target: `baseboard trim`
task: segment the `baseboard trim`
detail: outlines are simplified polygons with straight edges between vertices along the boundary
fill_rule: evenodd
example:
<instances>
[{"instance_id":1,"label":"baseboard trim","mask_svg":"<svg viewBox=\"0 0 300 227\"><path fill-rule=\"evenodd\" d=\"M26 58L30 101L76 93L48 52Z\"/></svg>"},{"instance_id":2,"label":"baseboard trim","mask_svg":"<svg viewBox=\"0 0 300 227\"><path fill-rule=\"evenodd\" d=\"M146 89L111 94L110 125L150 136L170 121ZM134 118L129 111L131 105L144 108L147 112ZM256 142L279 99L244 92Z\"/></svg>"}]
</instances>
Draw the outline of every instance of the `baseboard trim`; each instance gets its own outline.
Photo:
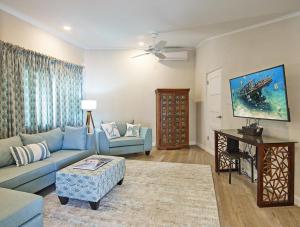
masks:
<instances>
[{"instance_id":1,"label":"baseboard trim","mask_svg":"<svg viewBox=\"0 0 300 227\"><path fill-rule=\"evenodd\" d=\"M294 196L294 205L300 207L300 197L295 195Z\"/></svg>"},{"instance_id":2,"label":"baseboard trim","mask_svg":"<svg viewBox=\"0 0 300 227\"><path fill-rule=\"evenodd\" d=\"M198 144L194 141L189 141L189 145L196 145Z\"/></svg>"},{"instance_id":3,"label":"baseboard trim","mask_svg":"<svg viewBox=\"0 0 300 227\"><path fill-rule=\"evenodd\" d=\"M210 154L214 156L214 151L212 149L205 145L200 143L197 143L198 148L199 147Z\"/></svg>"},{"instance_id":4,"label":"baseboard trim","mask_svg":"<svg viewBox=\"0 0 300 227\"><path fill-rule=\"evenodd\" d=\"M194 141L190 141L189 144L189 145L193 146L191 145L197 145L198 147L198 144ZM156 143L154 142L152 142L152 146L155 147L156 145Z\"/></svg>"}]
</instances>

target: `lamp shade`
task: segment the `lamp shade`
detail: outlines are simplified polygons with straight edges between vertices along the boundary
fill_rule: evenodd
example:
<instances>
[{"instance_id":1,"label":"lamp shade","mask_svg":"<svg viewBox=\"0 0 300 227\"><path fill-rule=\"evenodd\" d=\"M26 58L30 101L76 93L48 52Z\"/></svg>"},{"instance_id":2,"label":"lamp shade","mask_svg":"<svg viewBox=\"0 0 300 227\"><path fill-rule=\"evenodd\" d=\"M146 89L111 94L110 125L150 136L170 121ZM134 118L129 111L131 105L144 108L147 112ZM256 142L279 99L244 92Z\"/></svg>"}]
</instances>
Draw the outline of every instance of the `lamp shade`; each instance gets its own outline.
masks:
<instances>
[{"instance_id":1,"label":"lamp shade","mask_svg":"<svg viewBox=\"0 0 300 227\"><path fill-rule=\"evenodd\" d=\"M84 110L92 110L96 109L97 105L97 104L96 100L81 100L81 109Z\"/></svg>"}]
</instances>

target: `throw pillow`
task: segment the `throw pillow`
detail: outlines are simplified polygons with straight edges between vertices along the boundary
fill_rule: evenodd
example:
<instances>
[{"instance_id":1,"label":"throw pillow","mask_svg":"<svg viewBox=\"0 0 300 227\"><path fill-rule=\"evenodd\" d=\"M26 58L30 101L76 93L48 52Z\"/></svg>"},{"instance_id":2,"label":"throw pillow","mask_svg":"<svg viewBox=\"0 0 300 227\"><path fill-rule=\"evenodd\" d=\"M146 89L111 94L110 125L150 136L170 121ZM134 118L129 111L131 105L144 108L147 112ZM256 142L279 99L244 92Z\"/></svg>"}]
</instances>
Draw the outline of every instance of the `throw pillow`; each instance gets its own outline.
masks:
<instances>
[{"instance_id":1,"label":"throw pillow","mask_svg":"<svg viewBox=\"0 0 300 227\"><path fill-rule=\"evenodd\" d=\"M10 150L10 147L13 146L23 146L23 144L20 137L18 136L14 136L16 137L13 137L5 139L1 139L0 142L0 167L8 166L14 164L15 164L15 162Z\"/></svg>"},{"instance_id":2,"label":"throw pillow","mask_svg":"<svg viewBox=\"0 0 300 227\"><path fill-rule=\"evenodd\" d=\"M116 123L119 133L121 137L124 136L125 136L127 128L127 123L134 124L134 120L125 121L119 120L115 121L112 121L115 122ZM101 124L110 123L111 121L102 121Z\"/></svg>"},{"instance_id":3,"label":"throw pillow","mask_svg":"<svg viewBox=\"0 0 300 227\"><path fill-rule=\"evenodd\" d=\"M63 141L63 133L60 128L55 128L57 129L50 130L50 131L37 134L20 134L21 140L22 138L23 145L27 145L37 143L39 143L43 141L46 141L47 144L50 152L54 152L60 150L61 150Z\"/></svg>"},{"instance_id":4,"label":"throw pillow","mask_svg":"<svg viewBox=\"0 0 300 227\"><path fill-rule=\"evenodd\" d=\"M106 136L108 139L119 138L120 136L120 135L119 131L115 122L110 122L112 123L102 124L101 125L101 126L106 135Z\"/></svg>"},{"instance_id":5,"label":"throw pillow","mask_svg":"<svg viewBox=\"0 0 300 227\"><path fill-rule=\"evenodd\" d=\"M40 136L46 141L48 146L49 150L51 153L62 149L63 142L63 138L64 136L62 131L60 128L56 128L56 129L51 130L47 132L37 134Z\"/></svg>"},{"instance_id":6,"label":"throw pillow","mask_svg":"<svg viewBox=\"0 0 300 227\"><path fill-rule=\"evenodd\" d=\"M23 145L27 145L32 144L40 143L45 140L38 134L20 134L21 139L23 143Z\"/></svg>"},{"instance_id":7,"label":"throw pillow","mask_svg":"<svg viewBox=\"0 0 300 227\"><path fill-rule=\"evenodd\" d=\"M63 145L62 149L67 150L85 150L86 148L87 129L87 127L74 127L66 126L65 129L63 144Z\"/></svg>"},{"instance_id":8,"label":"throw pillow","mask_svg":"<svg viewBox=\"0 0 300 227\"><path fill-rule=\"evenodd\" d=\"M140 124L131 124L127 123L127 130L125 136L128 137L139 137Z\"/></svg>"},{"instance_id":9,"label":"throw pillow","mask_svg":"<svg viewBox=\"0 0 300 227\"><path fill-rule=\"evenodd\" d=\"M15 160L17 166L23 166L28 164L31 163L45 159L51 156L47 145L45 141L43 141L43 142L35 144L30 144L25 146L17 147L10 147L11 152L13 157Z\"/></svg>"}]
</instances>

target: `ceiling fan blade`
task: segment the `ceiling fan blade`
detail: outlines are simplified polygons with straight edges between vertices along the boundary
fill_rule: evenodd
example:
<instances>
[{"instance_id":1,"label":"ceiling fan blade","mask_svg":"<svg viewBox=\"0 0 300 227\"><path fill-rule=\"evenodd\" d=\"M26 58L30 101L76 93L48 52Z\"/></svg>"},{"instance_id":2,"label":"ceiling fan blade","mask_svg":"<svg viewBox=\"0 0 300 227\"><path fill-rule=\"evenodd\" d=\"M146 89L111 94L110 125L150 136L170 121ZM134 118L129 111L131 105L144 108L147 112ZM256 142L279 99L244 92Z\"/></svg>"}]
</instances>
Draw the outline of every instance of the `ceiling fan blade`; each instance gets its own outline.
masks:
<instances>
[{"instance_id":1,"label":"ceiling fan blade","mask_svg":"<svg viewBox=\"0 0 300 227\"><path fill-rule=\"evenodd\" d=\"M135 58L146 55L149 55L151 53L142 53L144 54L140 54L132 57L130 58Z\"/></svg>"},{"instance_id":2,"label":"ceiling fan blade","mask_svg":"<svg viewBox=\"0 0 300 227\"><path fill-rule=\"evenodd\" d=\"M155 53L154 55L160 59L165 59L166 57L164 54L160 53Z\"/></svg>"},{"instance_id":3,"label":"ceiling fan blade","mask_svg":"<svg viewBox=\"0 0 300 227\"><path fill-rule=\"evenodd\" d=\"M165 47L164 49L163 47L163 52L176 52L185 51L189 51L193 50L193 48L179 47Z\"/></svg>"},{"instance_id":4,"label":"ceiling fan blade","mask_svg":"<svg viewBox=\"0 0 300 227\"><path fill-rule=\"evenodd\" d=\"M144 50L146 52L153 52L154 50L154 48L150 46L148 49Z\"/></svg>"},{"instance_id":5,"label":"ceiling fan blade","mask_svg":"<svg viewBox=\"0 0 300 227\"><path fill-rule=\"evenodd\" d=\"M162 40L158 42L154 47L155 50L158 51L162 50L165 46L166 46L167 42L163 40Z\"/></svg>"}]
</instances>

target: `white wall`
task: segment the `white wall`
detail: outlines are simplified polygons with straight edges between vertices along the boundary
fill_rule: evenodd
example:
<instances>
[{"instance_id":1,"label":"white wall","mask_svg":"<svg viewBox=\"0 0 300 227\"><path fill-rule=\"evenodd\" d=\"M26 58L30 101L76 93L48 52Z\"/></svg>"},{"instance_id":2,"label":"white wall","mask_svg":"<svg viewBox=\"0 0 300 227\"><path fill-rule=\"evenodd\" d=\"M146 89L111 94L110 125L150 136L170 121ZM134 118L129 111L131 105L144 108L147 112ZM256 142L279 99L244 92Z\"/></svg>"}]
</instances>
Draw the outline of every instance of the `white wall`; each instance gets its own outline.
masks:
<instances>
[{"instance_id":1,"label":"white wall","mask_svg":"<svg viewBox=\"0 0 300 227\"><path fill-rule=\"evenodd\" d=\"M126 120L133 119L138 122L153 129L153 141L155 141L155 89L160 88L191 88L190 97L190 141L194 144L196 139L195 128L195 122L194 83L194 54L190 52L188 61L170 61L158 62L156 57L150 56L145 56L138 58L130 58L141 51L127 50L101 50L97 51L85 51L85 75L84 84L85 98L98 100L99 108L92 113L98 128L101 120Z\"/></svg>"},{"instance_id":2,"label":"white wall","mask_svg":"<svg viewBox=\"0 0 300 227\"><path fill-rule=\"evenodd\" d=\"M83 50L79 48L75 47L68 43L26 22L15 17L0 10L0 40L13 44L18 45L26 49L28 49L63 60L69 62L82 65L83 63Z\"/></svg>"},{"instance_id":3,"label":"white wall","mask_svg":"<svg viewBox=\"0 0 300 227\"><path fill-rule=\"evenodd\" d=\"M205 99L206 86L205 83L205 77L206 73L221 67L223 68L223 89L224 93L223 100L223 128L237 128L244 124L244 120L232 117L231 102L229 87L229 79L241 75L281 64L285 64L286 70L287 85L291 115L291 123L278 122L272 121L263 121L262 123L265 129L265 134L283 138L287 138L300 142L300 76L300 17L297 17L234 34L211 40L205 43L197 49L196 58L196 84L195 89L197 104L197 142L206 145L205 122L206 117L205 112L208 104ZM296 160L295 189L296 195L300 196L300 145L296 144Z\"/></svg>"},{"instance_id":4,"label":"white wall","mask_svg":"<svg viewBox=\"0 0 300 227\"><path fill-rule=\"evenodd\" d=\"M161 63L151 56L133 59L131 58L137 51L85 51L76 47L18 18L0 10L0 40L1 40L66 61L85 66L84 95L87 98L92 98L97 99L100 106L94 113L97 126L99 126L100 120L131 119L153 128L154 142L155 140L155 99L154 90L157 88L191 88L190 111L190 141L194 144L196 140L195 125L195 105L193 100L194 94L194 54L190 52L188 61L165 62Z\"/></svg>"}]
</instances>

